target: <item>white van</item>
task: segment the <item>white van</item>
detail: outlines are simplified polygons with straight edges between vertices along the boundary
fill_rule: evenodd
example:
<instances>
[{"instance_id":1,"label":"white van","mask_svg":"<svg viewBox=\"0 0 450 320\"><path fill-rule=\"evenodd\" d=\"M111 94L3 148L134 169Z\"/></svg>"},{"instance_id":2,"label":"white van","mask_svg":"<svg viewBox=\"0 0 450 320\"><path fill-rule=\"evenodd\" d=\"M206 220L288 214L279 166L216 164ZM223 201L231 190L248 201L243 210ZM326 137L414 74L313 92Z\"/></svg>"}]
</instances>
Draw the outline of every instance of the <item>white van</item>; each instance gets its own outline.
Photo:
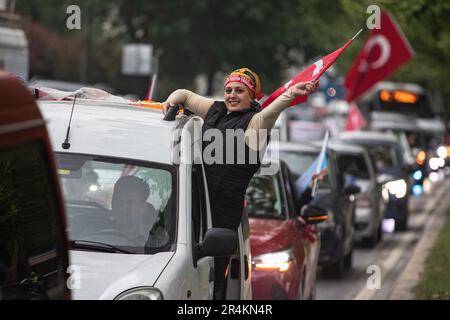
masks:
<instances>
[{"instance_id":1,"label":"white van","mask_svg":"<svg viewBox=\"0 0 450 320\"><path fill-rule=\"evenodd\" d=\"M195 165L193 149L201 150L201 134L192 139L194 132L201 132L202 118L195 116L180 116L173 122L164 121L161 110L103 100L76 99L74 106L72 101L39 101L39 106L46 120L58 163L59 174L65 197L70 241L72 246L70 253L72 294L74 299L213 299L214 256L229 255L233 253L228 270L227 299L252 299L250 278L251 264L248 218L244 217L237 234L231 230L212 228L208 194L204 171L201 162ZM180 164L176 160L177 150L181 150L181 156L188 160ZM173 139L174 132L182 132L178 138ZM68 128L73 106L73 113L68 134ZM135 190L133 197L128 194L130 190Z\"/></svg>"}]
</instances>

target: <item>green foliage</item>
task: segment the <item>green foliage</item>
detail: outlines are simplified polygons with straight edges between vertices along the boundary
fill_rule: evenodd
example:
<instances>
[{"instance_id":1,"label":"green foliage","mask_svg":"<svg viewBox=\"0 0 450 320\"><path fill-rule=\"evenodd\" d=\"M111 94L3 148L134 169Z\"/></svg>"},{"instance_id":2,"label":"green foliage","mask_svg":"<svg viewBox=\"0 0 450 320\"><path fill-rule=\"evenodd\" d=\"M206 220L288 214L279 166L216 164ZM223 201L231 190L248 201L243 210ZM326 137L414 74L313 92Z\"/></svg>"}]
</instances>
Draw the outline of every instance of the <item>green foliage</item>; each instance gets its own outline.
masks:
<instances>
[{"instance_id":1,"label":"green foliage","mask_svg":"<svg viewBox=\"0 0 450 320\"><path fill-rule=\"evenodd\" d=\"M450 275L448 271L448 267L450 263L450 208L446 215L446 221L434 245L426 259L425 264L425 269L418 283L414 289L415 294L417 299L450 300Z\"/></svg>"}]
</instances>

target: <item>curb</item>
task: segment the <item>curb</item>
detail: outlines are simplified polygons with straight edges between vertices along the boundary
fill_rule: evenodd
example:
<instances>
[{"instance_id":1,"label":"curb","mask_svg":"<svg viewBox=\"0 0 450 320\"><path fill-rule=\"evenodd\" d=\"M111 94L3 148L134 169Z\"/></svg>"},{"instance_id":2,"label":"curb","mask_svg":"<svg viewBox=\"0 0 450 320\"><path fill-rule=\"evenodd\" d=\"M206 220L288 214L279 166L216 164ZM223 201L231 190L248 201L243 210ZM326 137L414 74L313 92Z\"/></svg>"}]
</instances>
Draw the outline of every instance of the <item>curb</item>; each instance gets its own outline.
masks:
<instances>
[{"instance_id":1,"label":"curb","mask_svg":"<svg viewBox=\"0 0 450 320\"><path fill-rule=\"evenodd\" d=\"M450 187L450 180L448 179L441 184L434 187L437 188L442 188L440 194L437 198L436 202L431 210L423 213L430 215L430 219L426 223L423 233L405 269L401 275L394 289L391 293L389 297L390 300L412 300L416 299L413 292L413 289L417 284L424 269L424 264L425 260L433 246L444 224L445 218L445 213L450 203L450 198L444 196L446 192Z\"/></svg>"}]
</instances>

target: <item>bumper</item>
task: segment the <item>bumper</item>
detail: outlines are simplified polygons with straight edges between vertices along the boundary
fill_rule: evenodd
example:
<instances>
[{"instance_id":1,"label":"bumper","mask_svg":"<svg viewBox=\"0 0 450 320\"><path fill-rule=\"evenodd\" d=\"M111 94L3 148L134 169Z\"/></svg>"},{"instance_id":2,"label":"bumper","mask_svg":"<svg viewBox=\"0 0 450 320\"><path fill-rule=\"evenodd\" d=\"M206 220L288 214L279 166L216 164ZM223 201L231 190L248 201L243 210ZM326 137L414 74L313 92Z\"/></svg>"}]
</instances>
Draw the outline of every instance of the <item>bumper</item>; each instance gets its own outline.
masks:
<instances>
[{"instance_id":1,"label":"bumper","mask_svg":"<svg viewBox=\"0 0 450 320\"><path fill-rule=\"evenodd\" d=\"M398 199L392 196L391 195L387 204L386 203L385 212L385 218L388 219L401 219L407 215L408 211L408 196L403 197L405 198Z\"/></svg>"}]
</instances>

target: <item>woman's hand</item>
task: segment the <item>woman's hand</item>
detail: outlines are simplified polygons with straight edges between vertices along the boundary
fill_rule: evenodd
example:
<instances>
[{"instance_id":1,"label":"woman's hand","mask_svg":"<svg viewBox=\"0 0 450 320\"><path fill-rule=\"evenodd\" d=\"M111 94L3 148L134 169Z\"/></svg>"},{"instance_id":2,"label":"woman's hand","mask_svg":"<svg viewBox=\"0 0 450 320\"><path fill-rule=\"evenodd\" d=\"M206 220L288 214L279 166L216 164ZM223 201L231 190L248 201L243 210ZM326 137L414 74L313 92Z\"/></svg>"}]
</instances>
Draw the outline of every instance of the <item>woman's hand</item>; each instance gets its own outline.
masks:
<instances>
[{"instance_id":1,"label":"woman's hand","mask_svg":"<svg viewBox=\"0 0 450 320\"><path fill-rule=\"evenodd\" d=\"M312 93L317 89L318 85L319 85L318 80L314 81L302 82L296 84L292 86L291 91L294 96L295 97L308 95Z\"/></svg>"},{"instance_id":2,"label":"woman's hand","mask_svg":"<svg viewBox=\"0 0 450 320\"><path fill-rule=\"evenodd\" d=\"M313 174L313 175L309 183L309 187L312 188L313 188L314 184L316 184L323 180L327 174L327 169L323 169L320 173L321 174Z\"/></svg>"},{"instance_id":3,"label":"woman's hand","mask_svg":"<svg viewBox=\"0 0 450 320\"><path fill-rule=\"evenodd\" d=\"M166 114L170 107L174 106L167 101L166 101L162 103L162 111L164 115Z\"/></svg>"}]
</instances>

